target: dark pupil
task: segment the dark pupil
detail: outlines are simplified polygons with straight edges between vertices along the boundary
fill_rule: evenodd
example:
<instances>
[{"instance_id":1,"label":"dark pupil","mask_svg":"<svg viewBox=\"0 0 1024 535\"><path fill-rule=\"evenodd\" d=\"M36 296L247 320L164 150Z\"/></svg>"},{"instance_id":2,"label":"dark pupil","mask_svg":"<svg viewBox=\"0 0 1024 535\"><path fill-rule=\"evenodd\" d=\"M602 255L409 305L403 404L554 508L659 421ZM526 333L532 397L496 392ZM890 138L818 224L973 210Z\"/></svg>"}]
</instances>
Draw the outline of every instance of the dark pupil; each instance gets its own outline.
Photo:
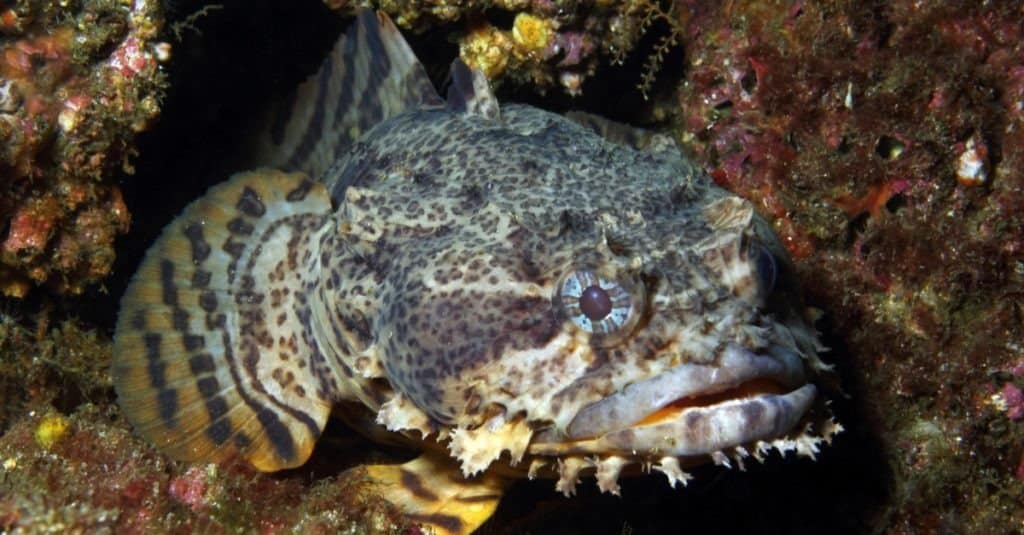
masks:
<instances>
[{"instance_id":1,"label":"dark pupil","mask_svg":"<svg viewBox=\"0 0 1024 535\"><path fill-rule=\"evenodd\" d=\"M579 306L582 313L591 320L598 321L606 317L612 311L612 302L606 291L601 288L597 285L592 285L584 289L579 299Z\"/></svg>"}]
</instances>

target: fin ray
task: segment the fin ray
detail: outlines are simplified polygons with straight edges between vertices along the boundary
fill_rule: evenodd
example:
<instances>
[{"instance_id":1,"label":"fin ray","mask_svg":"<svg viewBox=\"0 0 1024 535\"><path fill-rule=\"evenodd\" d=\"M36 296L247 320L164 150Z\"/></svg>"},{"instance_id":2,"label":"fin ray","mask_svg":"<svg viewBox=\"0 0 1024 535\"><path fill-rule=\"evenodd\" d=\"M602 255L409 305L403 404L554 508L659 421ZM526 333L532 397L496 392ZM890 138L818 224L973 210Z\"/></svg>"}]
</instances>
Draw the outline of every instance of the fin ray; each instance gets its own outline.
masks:
<instances>
[{"instance_id":1,"label":"fin ray","mask_svg":"<svg viewBox=\"0 0 1024 535\"><path fill-rule=\"evenodd\" d=\"M387 15L364 9L346 34L339 39L317 73L297 88L288 109L279 111L258 152L262 159L254 164L304 172L317 180L350 143L375 124L409 109L443 105L425 70Z\"/></svg>"},{"instance_id":2,"label":"fin ray","mask_svg":"<svg viewBox=\"0 0 1024 535\"><path fill-rule=\"evenodd\" d=\"M125 293L116 330L112 374L125 415L138 431L176 459L217 461L239 454L263 471L297 466L306 460L327 419L334 396L328 379L333 372L329 365L313 363L326 360L306 334L311 327L300 319L302 279L318 276L317 236L324 231L331 206L325 188L301 175L263 170L237 175L186 208L151 248Z\"/></svg>"},{"instance_id":3,"label":"fin ray","mask_svg":"<svg viewBox=\"0 0 1024 535\"><path fill-rule=\"evenodd\" d=\"M460 59L455 59L452 64L450 70L451 84L448 89L447 96L447 107L454 111L496 120L500 117L500 108L497 99L491 90L489 83L483 72L477 69L472 69Z\"/></svg>"}]
</instances>

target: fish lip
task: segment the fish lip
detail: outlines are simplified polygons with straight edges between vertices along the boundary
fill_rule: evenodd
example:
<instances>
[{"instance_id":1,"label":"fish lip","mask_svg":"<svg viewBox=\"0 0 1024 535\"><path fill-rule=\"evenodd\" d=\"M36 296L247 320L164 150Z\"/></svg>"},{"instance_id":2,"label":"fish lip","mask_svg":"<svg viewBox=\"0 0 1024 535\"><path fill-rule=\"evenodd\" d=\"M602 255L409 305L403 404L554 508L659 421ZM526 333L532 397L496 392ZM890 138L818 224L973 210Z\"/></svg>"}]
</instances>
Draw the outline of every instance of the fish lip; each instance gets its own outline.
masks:
<instances>
[{"instance_id":1,"label":"fish lip","mask_svg":"<svg viewBox=\"0 0 1024 535\"><path fill-rule=\"evenodd\" d=\"M764 440L771 440L784 435L794 428L816 399L817 389L813 384L806 384L786 394L763 394L752 397L725 401L712 406L687 408L681 411L678 416L655 424L638 426L613 432L600 437L597 442L599 448L606 451L617 451L656 452L660 455L685 457L709 454L732 447Z\"/></svg>"},{"instance_id":2,"label":"fish lip","mask_svg":"<svg viewBox=\"0 0 1024 535\"><path fill-rule=\"evenodd\" d=\"M768 349L770 356L755 353L736 344L729 344L715 364L685 363L645 380L632 384L613 394L584 407L566 427L567 439L575 440L604 436L617 431L628 429L660 409L680 399L718 393L756 379L768 379L790 389L806 382L802 358L793 351L779 346L773 346ZM717 405L730 403L726 401Z\"/></svg>"},{"instance_id":3,"label":"fish lip","mask_svg":"<svg viewBox=\"0 0 1024 535\"><path fill-rule=\"evenodd\" d=\"M573 441L533 442L527 451L532 455L561 457L567 455L594 454L616 454L634 458L665 457L691 458L703 455L711 455L731 447L771 440L784 436L794 428L811 407L817 397L817 388L812 384L805 384L785 394L760 394L748 397L723 401L712 405L685 408L672 417L650 424L642 424L616 430L594 438Z\"/></svg>"}]
</instances>

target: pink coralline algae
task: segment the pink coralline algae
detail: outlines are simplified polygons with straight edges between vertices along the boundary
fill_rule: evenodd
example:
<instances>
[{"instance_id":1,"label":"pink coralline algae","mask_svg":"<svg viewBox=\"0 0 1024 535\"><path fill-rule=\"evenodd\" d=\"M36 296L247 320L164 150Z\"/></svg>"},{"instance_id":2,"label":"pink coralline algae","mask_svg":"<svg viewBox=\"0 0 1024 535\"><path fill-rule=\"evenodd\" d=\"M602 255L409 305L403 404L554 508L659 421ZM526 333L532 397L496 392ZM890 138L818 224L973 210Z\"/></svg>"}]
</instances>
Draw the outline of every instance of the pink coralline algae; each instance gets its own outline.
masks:
<instances>
[{"instance_id":1,"label":"pink coralline algae","mask_svg":"<svg viewBox=\"0 0 1024 535\"><path fill-rule=\"evenodd\" d=\"M190 508L194 512L199 512L208 506L206 495L208 491L208 476L204 467L198 466L192 466L183 475L173 478L168 485L168 492L171 497Z\"/></svg>"},{"instance_id":2,"label":"pink coralline algae","mask_svg":"<svg viewBox=\"0 0 1024 535\"><path fill-rule=\"evenodd\" d=\"M1006 382L1000 392L1002 403L1005 407L1005 414L1012 420L1017 421L1024 418L1024 394L1016 385L1011 382Z\"/></svg>"},{"instance_id":3,"label":"pink coralline algae","mask_svg":"<svg viewBox=\"0 0 1024 535\"><path fill-rule=\"evenodd\" d=\"M558 58L557 67L569 67L579 65L584 59L592 54L596 47L593 42L591 37L581 32L566 31L566 32L556 33L552 39L544 56L547 58Z\"/></svg>"}]
</instances>

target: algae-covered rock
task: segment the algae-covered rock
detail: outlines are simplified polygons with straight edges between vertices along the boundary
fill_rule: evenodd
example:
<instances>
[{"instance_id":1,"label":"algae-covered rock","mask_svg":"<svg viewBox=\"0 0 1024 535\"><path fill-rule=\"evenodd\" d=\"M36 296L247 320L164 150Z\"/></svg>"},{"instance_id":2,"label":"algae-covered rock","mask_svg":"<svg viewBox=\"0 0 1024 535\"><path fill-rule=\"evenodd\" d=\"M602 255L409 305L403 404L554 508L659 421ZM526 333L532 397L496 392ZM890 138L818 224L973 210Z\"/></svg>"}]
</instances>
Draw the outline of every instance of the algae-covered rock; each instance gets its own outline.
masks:
<instances>
[{"instance_id":1,"label":"algae-covered rock","mask_svg":"<svg viewBox=\"0 0 1024 535\"><path fill-rule=\"evenodd\" d=\"M77 293L107 275L114 259L114 238L127 230L130 218L117 183L118 174L131 171L135 136L150 126L158 111L165 81L159 63L169 55L169 45L156 40L162 23L158 1L81 0L73 1L24 0L0 3L0 191L0 294L23 297L34 285L45 284L57 292Z\"/></svg>"},{"instance_id":2,"label":"algae-covered rock","mask_svg":"<svg viewBox=\"0 0 1024 535\"><path fill-rule=\"evenodd\" d=\"M391 15L398 25L415 33L427 32L439 26L452 28L450 38L459 45L460 56L467 64L484 72L494 85L507 81L515 85L529 85L532 91L544 92L555 87L573 96L582 94L584 82L594 74L601 63L622 63L653 23L665 25L675 19L676 8L647 0L607 1L550 0L454 1L394 1L350 2L335 0L325 0L325 4L334 10L349 13L357 7L372 6ZM650 71L658 71L666 49L676 44L674 38L659 42ZM636 83L648 89L653 79L638 79Z\"/></svg>"},{"instance_id":3,"label":"algae-covered rock","mask_svg":"<svg viewBox=\"0 0 1024 535\"><path fill-rule=\"evenodd\" d=\"M1004 532L1019 529L1024 518L1020 477L1024 476L1024 428L1012 420L1022 360L1024 271L1024 16L1020 3L923 3L900 1L869 9L859 2L797 3L740 2L692 4L686 24L680 27L688 69L678 95L679 133L685 149L703 164L720 184L756 202L788 245L814 304L825 312L823 322L853 404L884 451L892 494L874 518L872 531Z\"/></svg>"}]
</instances>

